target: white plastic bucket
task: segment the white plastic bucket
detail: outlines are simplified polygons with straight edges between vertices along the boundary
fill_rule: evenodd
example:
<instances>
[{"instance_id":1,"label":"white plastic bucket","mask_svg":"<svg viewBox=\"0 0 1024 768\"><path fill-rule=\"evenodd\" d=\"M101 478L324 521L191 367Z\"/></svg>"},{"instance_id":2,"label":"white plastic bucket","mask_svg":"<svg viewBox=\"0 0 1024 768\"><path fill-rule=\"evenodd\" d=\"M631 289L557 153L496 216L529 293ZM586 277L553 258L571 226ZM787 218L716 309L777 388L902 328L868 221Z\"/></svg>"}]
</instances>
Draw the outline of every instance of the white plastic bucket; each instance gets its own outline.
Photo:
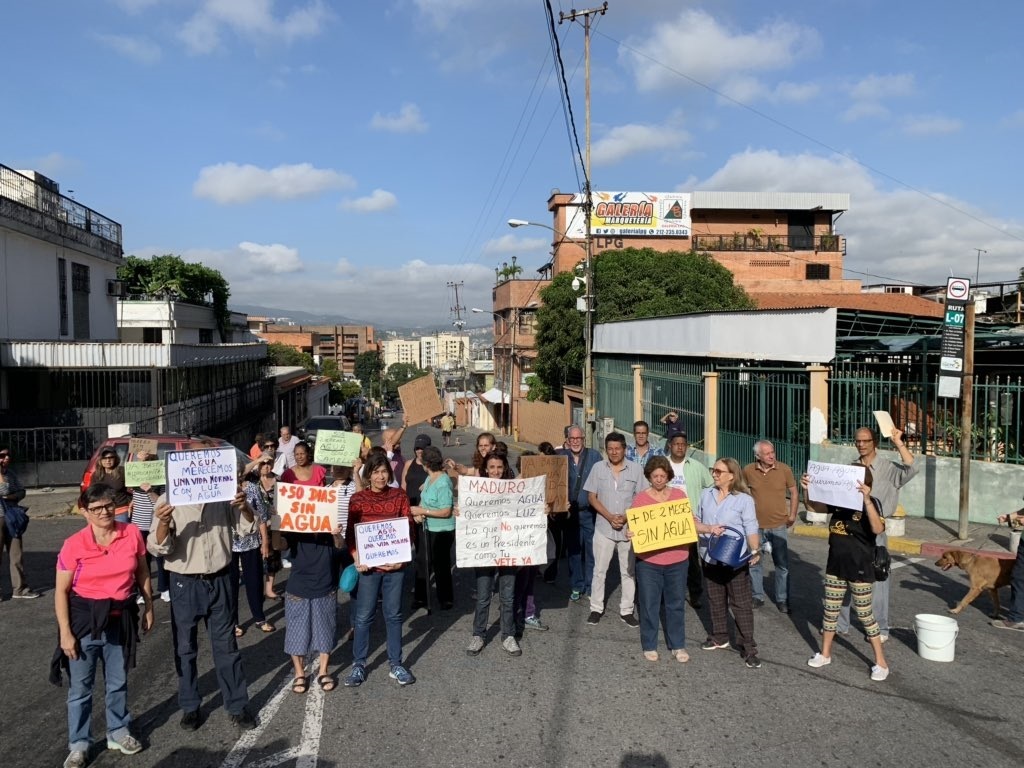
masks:
<instances>
[{"instance_id":1,"label":"white plastic bucket","mask_svg":"<svg viewBox=\"0 0 1024 768\"><path fill-rule=\"evenodd\" d=\"M955 653L955 641L958 634L958 625L956 620L950 617L930 614L917 614L915 618L915 631L918 641L918 653L923 659L941 662L953 662Z\"/></svg>"}]
</instances>

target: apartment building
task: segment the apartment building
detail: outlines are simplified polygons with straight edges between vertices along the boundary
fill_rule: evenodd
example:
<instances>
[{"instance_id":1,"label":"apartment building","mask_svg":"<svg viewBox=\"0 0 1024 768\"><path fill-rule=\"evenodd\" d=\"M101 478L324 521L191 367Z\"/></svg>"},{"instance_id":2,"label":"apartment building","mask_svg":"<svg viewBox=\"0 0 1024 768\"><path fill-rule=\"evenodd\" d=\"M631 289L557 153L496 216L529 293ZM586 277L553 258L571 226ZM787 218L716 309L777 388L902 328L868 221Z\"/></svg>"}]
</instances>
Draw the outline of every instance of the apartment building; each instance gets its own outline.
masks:
<instances>
[{"instance_id":1,"label":"apartment building","mask_svg":"<svg viewBox=\"0 0 1024 768\"><path fill-rule=\"evenodd\" d=\"M258 337L270 343L280 343L321 358L335 360L342 374L351 376L355 374L355 360L358 355L368 351L378 351L378 346L374 339L374 327L363 325L285 325L269 318L255 324L254 330Z\"/></svg>"}]
</instances>

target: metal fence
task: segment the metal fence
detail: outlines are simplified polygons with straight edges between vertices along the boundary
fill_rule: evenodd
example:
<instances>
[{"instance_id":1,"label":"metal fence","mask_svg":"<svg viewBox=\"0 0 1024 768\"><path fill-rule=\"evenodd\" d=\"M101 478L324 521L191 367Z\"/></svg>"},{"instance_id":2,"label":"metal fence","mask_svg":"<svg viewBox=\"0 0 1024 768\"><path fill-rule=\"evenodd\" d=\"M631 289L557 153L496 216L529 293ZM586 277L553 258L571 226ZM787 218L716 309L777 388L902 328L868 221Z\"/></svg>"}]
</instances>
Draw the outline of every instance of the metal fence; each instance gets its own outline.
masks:
<instances>
[{"instance_id":1,"label":"metal fence","mask_svg":"<svg viewBox=\"0 0 1024 768\"><path fill-rule=\"evenodd\" d=\"M703 372L713 370L711 361L697 361L674 359L659 359L644 361L642 402L644 417L653 427L653 431L663 431L657 426L667 413L676 412L679 417L679 422L687 432L691 444L699 448L703 448L705 420L704 409L704 385Z\"/></svg>"},{"instance_id":2,"label":"metal fence","mask_svg":"<svg viewBox=\"0 0 1024 768\"><path fill-rule=\"evenodd\" d=\"M911 450L930 455L955 457L960 455L962 400L937 396L938 379L909 366L893 370L891 365L873 365L869 363L843 363L833 366L829 379L829 429L831 442L852 444L856 428L875 425L873 411L888 411L898 428L904 431L906 441ZM1020 376L979 376L973 386L973 404L970 425L971 458L1024 465L1021 447L1021 409L1024 404L1024 379Z\"/></svg>"},{"instance_id":3,"label":"metal fence","mask_svg":"<svg viewBox=\"0 0 1024 768\"><path fill-rule=\"evenodd\" d=\"M778 460L789 464L797 474L803 472L808 459L809 437L810 389L809 372L799 369L742 367L719 368L719 393L718 456L733 456L743 465L753 460L753 447L758 440L765 439L773 442Z\"/></svg>"},{"instance_id":4,"label":"metal fence","mask_svg":"<svg viewBox=\"0 0 1024 768\"><path fill-rule=\"evenodd\" d=\"M633 362L630 358L603 357L594 359L594 380L596 392L596 406L599 416L603 418L614 418L617 428L624 429L633 422L633 380L632 367Z\"/></svg>"}]
</instances>

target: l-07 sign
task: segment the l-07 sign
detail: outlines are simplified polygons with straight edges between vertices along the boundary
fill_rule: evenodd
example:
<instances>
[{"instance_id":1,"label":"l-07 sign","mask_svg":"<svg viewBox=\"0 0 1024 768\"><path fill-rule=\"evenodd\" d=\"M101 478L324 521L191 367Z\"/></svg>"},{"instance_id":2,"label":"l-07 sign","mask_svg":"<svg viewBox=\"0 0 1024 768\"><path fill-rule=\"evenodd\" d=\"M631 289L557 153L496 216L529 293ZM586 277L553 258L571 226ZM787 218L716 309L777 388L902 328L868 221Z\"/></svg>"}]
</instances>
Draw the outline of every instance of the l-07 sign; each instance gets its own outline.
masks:
<instances>
[{"instance_id":1,"label":"l-07 sign","mask_svg":"<svg viewBox=\"0 0 1024 768\"><path fill-rule=\"evenodd\" d=\"M962 307L955 308L946 309L945 316L945 324L951 326L962 327L964 326L966 313Z\"/></svg>"}]
</instances>

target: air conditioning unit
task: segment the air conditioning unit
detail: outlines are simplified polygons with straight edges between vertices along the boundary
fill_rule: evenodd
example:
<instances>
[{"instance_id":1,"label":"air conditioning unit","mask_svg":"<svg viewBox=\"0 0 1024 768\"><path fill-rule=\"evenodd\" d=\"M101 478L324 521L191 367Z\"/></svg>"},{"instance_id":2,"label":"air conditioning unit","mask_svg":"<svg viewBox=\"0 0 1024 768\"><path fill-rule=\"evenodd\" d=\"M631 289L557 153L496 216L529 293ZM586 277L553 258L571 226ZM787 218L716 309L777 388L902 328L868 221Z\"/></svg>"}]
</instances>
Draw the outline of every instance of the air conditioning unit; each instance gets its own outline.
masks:
<instances>
[{"instance_id":1,"label":"air conditioning unit","mask_svg":"<svg viewBox=\"0 0 1024 768\"><path fill-rule=\"evenodd\" d=\"M106 290L107 296L120 297L126 296L126 285L125 281L113 279L109 279L106 281L107 291Z\"/></svg>"}]
</instances>

